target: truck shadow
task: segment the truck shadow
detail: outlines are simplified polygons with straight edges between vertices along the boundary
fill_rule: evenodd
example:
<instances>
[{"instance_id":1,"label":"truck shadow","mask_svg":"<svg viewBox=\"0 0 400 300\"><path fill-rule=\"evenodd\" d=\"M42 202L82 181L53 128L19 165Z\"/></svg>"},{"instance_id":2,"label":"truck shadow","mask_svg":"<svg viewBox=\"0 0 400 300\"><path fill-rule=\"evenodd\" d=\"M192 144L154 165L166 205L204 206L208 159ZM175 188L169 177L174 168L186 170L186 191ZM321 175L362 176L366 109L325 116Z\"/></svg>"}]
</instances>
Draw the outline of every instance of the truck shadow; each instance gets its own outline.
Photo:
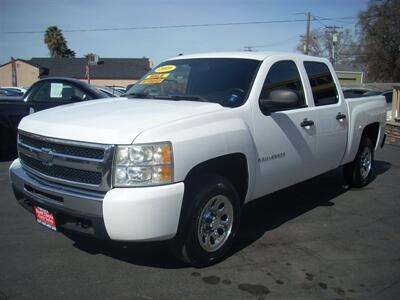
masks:
<instances>
[{"instance_id":1,"label":"truck shadow","mask_svg":"<svg viewBox=\"0 0 400 300\"><path fill-rule=\"evenodd\" d=\"M87 253L93 255L103 255L135 265L148 266L166 269L178 269L187 267L184 263L175 258L171 252L166 242L152 242L130 243L97 240L89 237L82 236L72 232L64 232L65 235L74 242L74 247Z\"/></svg>"},{"instance_id":2,"label":"truck shadow","mask_svg":"<svg viewBox=\"0 0 400 300\"><path fill-rule=\"evenodd\" d=\"M301 183L253 201L244 207L242 218L241 229L239 233L238 240L232 250L232 255L255 242L270 231L295 218L317 207L324 206L331 206L335 205L335 198L349 190L344 184L341 167L339 168ZM165 242L131 243L126 243L108 242L91 239L75 234L66 232L65 235L74 242L74 247L93 255L105 255L131 264L155 267L159 268L172 269L183 268L187 267L173 256L169 250ZM391 168L391 164L387 162L377 160L375 163L375 177L386 172Z\"/></svg>"},{"instance_id":3,"label":"truck shadow","mask_svg":"<svg viewBox=\"0 0 400 300\"><path fill-rule=\"evenodd\" d=\"M342 167L290 187L271 194L251 202L244 207L242 218L241 229L239 233L238 240L233 251L235 253L250 245L260 238L266 233L299 216L317 207L335 205L335 198L348 191L349 187L345 185ZM391 164L388 162L377 160L375 162L373 177L372 182L378 176L386 172L391 168Z\"/></svg>"}]
</instances>

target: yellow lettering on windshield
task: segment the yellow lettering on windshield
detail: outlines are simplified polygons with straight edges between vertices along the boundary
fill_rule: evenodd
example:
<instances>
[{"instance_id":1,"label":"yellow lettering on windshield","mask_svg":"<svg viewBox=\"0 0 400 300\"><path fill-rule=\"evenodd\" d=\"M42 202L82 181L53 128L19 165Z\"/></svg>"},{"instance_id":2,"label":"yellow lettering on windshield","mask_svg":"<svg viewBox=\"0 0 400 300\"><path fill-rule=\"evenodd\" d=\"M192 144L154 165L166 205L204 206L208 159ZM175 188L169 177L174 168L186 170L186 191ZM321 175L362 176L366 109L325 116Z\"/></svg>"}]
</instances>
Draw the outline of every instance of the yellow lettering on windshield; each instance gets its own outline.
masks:
<instances>
[{"instance_id":1,"label":"yellow lettering on windshield","mask_svg":"<svg viewBox=\"0 0 400 300\"><path fill-rule=\"evenodd\" d=\"M171 73L164 73L160 74L151 74L146 76L145 79L163 79L167 78L170 74Z\"/></svg>"},{"instance_id":2,"label":"yellow lettering on windshield","mask_svg":"<svg viewBox=\"0 0 400 300\"><path fill-rule=\"evenodd\" d=\"M146 80L142 80L139 84L158 84L163 82L165 80L163 79L144 79Z\"/></svg>"}]
</instances>

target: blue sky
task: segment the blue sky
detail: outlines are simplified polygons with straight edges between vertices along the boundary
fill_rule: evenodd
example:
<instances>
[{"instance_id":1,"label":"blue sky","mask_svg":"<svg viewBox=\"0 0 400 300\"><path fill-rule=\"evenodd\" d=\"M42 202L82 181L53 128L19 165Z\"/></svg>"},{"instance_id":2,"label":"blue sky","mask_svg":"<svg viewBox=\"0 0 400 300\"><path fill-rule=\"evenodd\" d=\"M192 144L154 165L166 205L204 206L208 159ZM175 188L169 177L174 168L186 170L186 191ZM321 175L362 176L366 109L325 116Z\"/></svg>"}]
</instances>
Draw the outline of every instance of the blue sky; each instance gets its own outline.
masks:
<instances>
[{"instance_id":1,"label":"blue sky","mask_svg":"<svg viewBox=\"0 0 400 300\"><path fill-rule=\"evenodd\" d=\"M48 26L55 25L64 30L155 26L259 21L282 20L297 20L305 17L296 13L309 11L315 16L330 18L356 16L360 10L365 10L368 0L337 0L333 1L317 0L263 0L238 1L234 0L163 1L105 0L71 0L67 1L51 0L0 0L0 64L9 61L11 56L18 58L44 57L48 56L48 50L43 41L43 33L19 34L5 34L10 31L44 31ZM90 32L63 32L69 46L80 57L89 52L93 52L102 57L149 57L156 63L181 53L192 53L214 51L243 51L244 46L267 45L266 47L254 48L259 51L269 50L278 51L294 51L300 34L305 32L306 22L287 23L187 28ZM335 24L353 29L355 20L322 21L327 25ZM310 27L315 28L324 26L319 22L313 21Z\"/></svg>"}]
</instances>

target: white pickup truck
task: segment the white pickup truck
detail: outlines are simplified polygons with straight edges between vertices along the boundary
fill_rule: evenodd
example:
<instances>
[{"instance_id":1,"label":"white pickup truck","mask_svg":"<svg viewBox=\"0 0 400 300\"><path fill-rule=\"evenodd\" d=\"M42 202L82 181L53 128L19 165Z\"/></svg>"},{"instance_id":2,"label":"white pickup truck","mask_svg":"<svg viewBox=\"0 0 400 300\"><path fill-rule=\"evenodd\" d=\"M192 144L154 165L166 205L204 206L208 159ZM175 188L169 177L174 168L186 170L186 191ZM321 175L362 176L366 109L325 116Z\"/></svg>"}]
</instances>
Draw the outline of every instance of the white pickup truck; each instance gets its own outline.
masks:
<instances>
[{"instance_id":1,"label":"white pickup truck","mask_svg":"<svg viewBox=\"0 0 400 300\"><path fill-rule=\"evenodd\" d=\"M386 104L383 96L345 99L332 66L326 59L293 54L262 52L216 53L178 56L162 63L145 75L139 82L129 89L125 97L91 101L57 107L27 116L19 124L18 150L19 156L10 167L10 176L15 195L20 204L34 213L38 222L54 230L71 230L107 239L122 241L169 240L174 252L186 262L196 266L207 266L226 257L237 235L243 205L255 199L341 166L349 185L360 187L370 182L373 167L374 151L383 146L385 136Z\"/></svg>"}]
</instances>

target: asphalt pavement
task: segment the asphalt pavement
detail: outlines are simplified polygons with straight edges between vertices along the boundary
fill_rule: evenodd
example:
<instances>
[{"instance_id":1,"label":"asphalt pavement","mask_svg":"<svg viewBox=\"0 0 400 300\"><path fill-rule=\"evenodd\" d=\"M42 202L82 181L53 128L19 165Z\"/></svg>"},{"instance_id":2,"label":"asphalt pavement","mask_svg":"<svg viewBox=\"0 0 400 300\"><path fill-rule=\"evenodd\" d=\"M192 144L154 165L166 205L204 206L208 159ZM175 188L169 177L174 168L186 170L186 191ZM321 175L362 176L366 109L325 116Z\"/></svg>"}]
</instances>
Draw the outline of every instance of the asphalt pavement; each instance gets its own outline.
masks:
<instances>
[{"instance_id":1,"label":"asphalt pavement","mask_svg":"<svg viewBox=\"0 0 400 300\"><path fill-rule=\"evenodd\" d=\"M11 299L221 299L400 299L400 147L387 145L376 157L376 176L372 183L363 189L348 189L344 186L340 168L328 173L253 202L246 207L239 240L233 255L219 264L202 269L188 267L175 260L164 243L129 244L105 243L75 235L53 232L35 222L34 217L17 204L13 197L8 177L9 162L0 162L0 300Z\"/></svg>"}]
</instances>

